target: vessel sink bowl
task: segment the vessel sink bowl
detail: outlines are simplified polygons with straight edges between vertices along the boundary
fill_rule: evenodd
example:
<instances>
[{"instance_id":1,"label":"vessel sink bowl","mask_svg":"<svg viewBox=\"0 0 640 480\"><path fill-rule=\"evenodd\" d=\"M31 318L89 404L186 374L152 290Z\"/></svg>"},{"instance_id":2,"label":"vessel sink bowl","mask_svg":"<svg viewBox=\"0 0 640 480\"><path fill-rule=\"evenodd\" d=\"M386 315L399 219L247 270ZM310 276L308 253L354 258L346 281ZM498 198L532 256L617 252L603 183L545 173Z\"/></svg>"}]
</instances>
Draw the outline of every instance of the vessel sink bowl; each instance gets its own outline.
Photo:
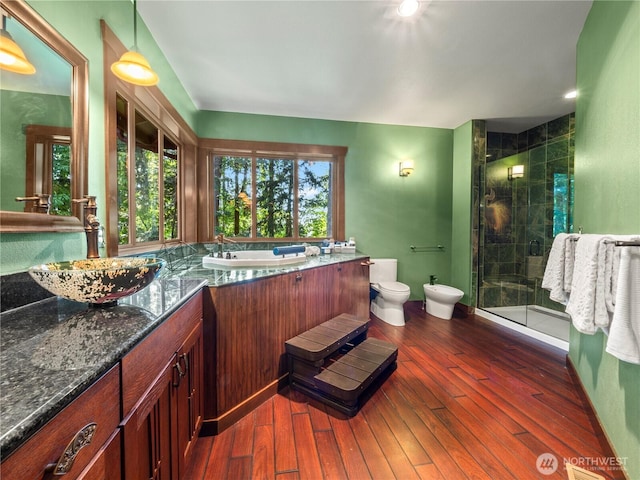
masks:
<instances>
[{"instance_id":1,"label":"vessel sink bowl","mask_svg":"<svg viewBox=\"0 0 640 480\"><path fill-rule=\"evenodd\" d=\"M105 306L115 304L119 298L128 296L142 289L154 280L166 262L162 259L141 257L113 257L109 258L86 259L36 265L30 268L29 273L39 285L53 294L74 301Z\"/></svg>"}]
</instances>

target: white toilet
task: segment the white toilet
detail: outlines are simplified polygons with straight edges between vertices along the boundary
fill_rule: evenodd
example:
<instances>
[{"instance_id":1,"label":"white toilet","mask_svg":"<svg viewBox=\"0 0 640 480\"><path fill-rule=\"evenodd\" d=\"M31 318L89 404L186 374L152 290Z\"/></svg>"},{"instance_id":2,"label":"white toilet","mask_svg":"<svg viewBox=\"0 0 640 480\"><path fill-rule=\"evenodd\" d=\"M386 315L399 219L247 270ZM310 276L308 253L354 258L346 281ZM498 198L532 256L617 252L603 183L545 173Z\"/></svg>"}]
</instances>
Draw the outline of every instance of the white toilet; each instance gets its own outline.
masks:
<instances>
[{"instance_id":1,"label":"white toilet","mask_svg":"<svg viewBox=\"0 0 640 480\"><path fill-rule=\"evenodd\" d=\"M371 302L370 310L374 315L387 323L396 326L404 326L405 324L403 305L409 298L410 294L410 287L397 281L397 259L371 259L370 272L370 281L371 287L377 294Z\"/></svg>"},{"instance_id":2,"label":"white toilet","mask_svg":"<svg viewBox=\"0 0 640 480\"><path fill-rule=\"evenodd\" d=\"M450 286L438 284L424 284L425 302L425 311L432 315L449 321L452 317L455 304L463 297L464 292L456 288Z\"/></svg>"}]
</instances>

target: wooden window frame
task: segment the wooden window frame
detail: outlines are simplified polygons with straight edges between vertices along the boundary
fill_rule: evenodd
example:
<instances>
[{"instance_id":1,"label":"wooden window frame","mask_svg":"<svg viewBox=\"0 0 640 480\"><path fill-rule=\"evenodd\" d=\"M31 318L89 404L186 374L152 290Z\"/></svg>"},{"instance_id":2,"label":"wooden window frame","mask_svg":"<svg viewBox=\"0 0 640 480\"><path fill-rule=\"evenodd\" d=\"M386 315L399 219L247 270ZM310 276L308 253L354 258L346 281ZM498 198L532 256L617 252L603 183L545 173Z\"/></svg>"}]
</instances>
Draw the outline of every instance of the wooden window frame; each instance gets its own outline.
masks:
<instances>
[{"instance_id":1,"label":"wooden window frame","mask_svg":"<svg viewBox=\"0 0 640 480\"><path fill-rule=\"evenodd\" d=\"M213 157L221 155L232 155L265 158L283 158L328 160L333 163L332 174L332 225L333 231L327 235L336 239L345 239L345 200L344 177L345 159L348 147L271 142L229 140L223 139L201 139L199 145L199 157L198 186L200 194L199 201L199 241L204 242L214 241L215 235L215 206L215 194L213 186ZM252 212L252 237L237 237L236 240L248 243L257 242L290 242L315 240L308 237L298 237L274 238L256 237L255 218ZM297 189L297 174L294 180ZM294 214L297 215L297 207Z\"/></svg>"},{"instance_id":2,"label":"wooden window frame","mask_svg":"<svg viewBox=\"0 0 640 480\"><path fill-rule=\"evenodd\" d=\"M101 19L101 29L103 41L103 54L105 122L105 168L106 190L105 220L107 247L107 255L112 256L139 253L157 249L164 244L160 242L147 242L130 245L119 245L118 236L117 171L117 148L115 135L117 123L116 96L119 95L129 103L129 108L133 107L143 115L159 129L159 134L169 138L181 149L178 176L178 206L179 228L178 239L167 241L166 244L188 243L197 241L197 214L196 209L186 207L197 203L196 174L198 140L196 135L163 94L157 86L149 87L136 86L123 81L111 73L110 66L127 50L105 22ZM129 135L129 142L133 141L133 136Z\"/></svg>"}]
</instances>

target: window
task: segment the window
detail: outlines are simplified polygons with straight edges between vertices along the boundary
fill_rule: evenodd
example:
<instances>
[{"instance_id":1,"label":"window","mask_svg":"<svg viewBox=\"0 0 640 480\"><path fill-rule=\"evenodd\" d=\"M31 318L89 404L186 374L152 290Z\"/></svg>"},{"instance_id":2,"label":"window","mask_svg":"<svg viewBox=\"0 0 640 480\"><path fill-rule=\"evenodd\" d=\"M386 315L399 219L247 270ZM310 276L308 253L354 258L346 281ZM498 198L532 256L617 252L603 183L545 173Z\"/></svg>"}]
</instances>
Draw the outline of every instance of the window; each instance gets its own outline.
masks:
<instances>
[{"instance_id":1,"label":"window","mask_svg":"<svg viewBox=\"0 0 640 480\"><path fill-rule=\"evenodd\" d=\"M553 191L554 195L553 200L553 235L555 237L559 233L573 232L573 227L574 183L573 175L569 175L564 173L553 173Z\"/></svg>"},{"instance_id":2,"label":"window","mask_svg":"<svg viewBox=\"0 0 640 480\"><path fill-rule=\"evenodd\" d=\"M103 58L106 119L106 195L104 208L99 204L98 215L105 227L107 255L112 256L157 250L167 244L189 243L198 241L200 232L208 232L208 217L201 213L205 200L200 203L199 193L208 189L199 186L198 138L190 126L157 87L137 87L118 78L110 70L111 64L119 59L126 49L105 22L100 21L104 52Z\"/></svg>"},{"instance_id":3,"label":"window","mask_svg":"<svg viewBox=\"0 0 640 480\"><path fill-rule=\"evenodd\" d=\"M117 133L116 138L117 168L118 241L121 246L131 246L149 243L161 243L179 239L178 196L179 146L142 113L123 97L118 94L116 103L117 115ZM130 125L130 118L134 118L134 125ZM133 141L129 138L130 132L134 135Z\"/></svg>"},{"instance_id":4,"label":"window","mask_svg":"<svg viewBox=\"0 0 640 480\"><path fill-rule=\"evenodd\" d=\"M51 194L50 215L72 216L71 191L71 128L45 126L37 125L27 125L25 129L26 137L26 150L27 154L26 165L27 172L26 179L26 196L32 196L38 193Z\"/></svg>"},{"instance_id":5,"label":"window","mask_svg":"<svg viewBox=\"0 0 640 480\"><path fill-rule=\"evenodd\" d=\"M268 150L269 144L249 142L240 142L239 147L254 146L253 150L211 149L209 156L212 188L213 236L220 234L252 241L267 239L305 239L340 238L344 235L342 180L343 162L346 149L333 150L340 147L319 147L284 144L278 144L277 152Z\"/></svg>"}]
</instances>

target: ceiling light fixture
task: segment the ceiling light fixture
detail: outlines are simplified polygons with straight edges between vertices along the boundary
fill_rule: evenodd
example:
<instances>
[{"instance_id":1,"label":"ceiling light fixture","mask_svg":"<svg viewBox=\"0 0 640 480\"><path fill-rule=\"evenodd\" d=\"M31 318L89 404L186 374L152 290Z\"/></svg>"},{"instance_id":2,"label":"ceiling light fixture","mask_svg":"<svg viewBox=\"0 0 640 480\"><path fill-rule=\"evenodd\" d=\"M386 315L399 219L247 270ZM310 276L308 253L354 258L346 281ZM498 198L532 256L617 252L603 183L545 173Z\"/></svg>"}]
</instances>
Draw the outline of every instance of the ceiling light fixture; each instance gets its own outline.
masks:
<instances>
[{"instance_id":1,"label":"ceiling light fixture","mask_svg":"<svg viewBox=\"0 0 640 480\"><path fill-rule=\"evenodd\" d=\"M570 91L566 94L565 94L564 98L567 99L573 99L577 97L577 90L573 90L571 91Z\"/></svg>"},{"instance_id":2,"label":"ceiling light fixture","mask_svg":"<svg viewBox=\"0 0 640 480\"><path fill-rule=\"evenodd\" d=\"M122 55L119 60L111 65L111 71L119 78L129 83L142 86L152 86L158 83L158 76L151 68L149 63L144 56L138 52L137 39L137 0L133 0L134 44L133 48Z\"/></svg>"},{"instance_id":3,"label":"ceiling light fixture","mask_svg":"<svg viewBox=\"0 0 640 480\"><path fill-rule=\"evenodd\" d=\"M36 69L27 59L23 51L13 39L6 29L6 20L7 16L3 10L2 13L2 27L0 31L0 68L7 71L22 74L31 74L35 73Z\"/></svg>"},{"instance_id":4,"label":"ceiling light fixture","mask_svg":"<svg viewBox=\"0 0 640 480\"><path fill-rule=\"evenodd\" d=\"M398 6L397 11L398 15L404 17L409 17L413 15L417 12L419 5L419 0L403 0L401 4Z\"/></svg>"}]
</instances>

